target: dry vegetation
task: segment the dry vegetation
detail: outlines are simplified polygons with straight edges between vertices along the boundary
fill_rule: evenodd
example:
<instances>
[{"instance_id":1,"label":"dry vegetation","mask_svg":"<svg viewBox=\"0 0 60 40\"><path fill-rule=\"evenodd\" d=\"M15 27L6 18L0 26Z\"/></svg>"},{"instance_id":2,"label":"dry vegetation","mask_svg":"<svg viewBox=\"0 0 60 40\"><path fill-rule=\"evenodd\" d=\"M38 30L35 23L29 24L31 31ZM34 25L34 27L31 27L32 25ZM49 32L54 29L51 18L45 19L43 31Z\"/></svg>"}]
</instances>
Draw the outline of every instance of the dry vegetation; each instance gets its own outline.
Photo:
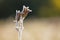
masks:
<instances>
[{"instance_id":1,"label":"dry vegetation","mask_svg":"<svg viewBox=\"0 0 60 40\"><path fill-rule=\"evenodd\" d=\"M22 39L25 40L60 40L60 19L58 18L53 18L55 19L51 18L47 19L46 18L44 19L35 20L37 19L31 19L24 21L24 26L25 28L23 32L23 35ZM8 20L9 21L5 20L1 20L0 23L0 40L18 40L18 33L15 29L16 26L15 23L13 23L11 19L10 21Z\"/></svg>"}]
</instances>

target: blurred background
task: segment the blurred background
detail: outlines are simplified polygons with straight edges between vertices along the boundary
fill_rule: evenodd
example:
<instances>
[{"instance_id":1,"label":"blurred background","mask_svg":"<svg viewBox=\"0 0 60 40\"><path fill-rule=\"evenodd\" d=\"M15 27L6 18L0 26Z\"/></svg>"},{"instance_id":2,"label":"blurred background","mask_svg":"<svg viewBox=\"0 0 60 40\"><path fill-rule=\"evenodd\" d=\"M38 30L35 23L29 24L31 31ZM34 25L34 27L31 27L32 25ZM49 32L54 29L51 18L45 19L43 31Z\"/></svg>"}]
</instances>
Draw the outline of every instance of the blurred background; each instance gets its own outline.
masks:
<instances>
[{"instance_id":1,"label":"blurred background","mask_svg":"<svg viewBox=\"0 0 60 40\"><path fill-rule=\"evenodd\" d=\"M24 25L25 29L24 28L23 33L22 40L60 40L60 0L0 0L0 40L18 40L18 33L15 28L16 27L16 23L12 22L15 20L16 10L21 10L22 12L23 5L29 6L30 8L31 10L32 8L32 12L28 14L28 15L24 21Z\"/></svg>"}]
</instances>

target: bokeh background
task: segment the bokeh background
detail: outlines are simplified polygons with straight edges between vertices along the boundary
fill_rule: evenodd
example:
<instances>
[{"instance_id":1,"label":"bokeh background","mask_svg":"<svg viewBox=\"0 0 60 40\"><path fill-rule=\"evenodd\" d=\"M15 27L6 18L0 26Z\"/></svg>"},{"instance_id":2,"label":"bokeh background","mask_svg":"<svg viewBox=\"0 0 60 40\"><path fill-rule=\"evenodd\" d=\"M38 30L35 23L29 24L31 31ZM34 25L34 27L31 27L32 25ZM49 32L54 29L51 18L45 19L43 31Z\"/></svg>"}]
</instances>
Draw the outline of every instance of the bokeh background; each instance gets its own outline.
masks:
<instances>
[{"instance_id":1,"label":"bokeh background","mask_svg":"<svg viewBox=\"0 0 60 40\"><path fill-rule=\"evenodd\" d=\"M28 14L28 15L24 21L24 25L25 29L24 28L23 33L22 40L60 40L60 0L0 0L0 40L18 40L18 33L15 28L16 27L16 23L12 22L15 20L16 10L21 10L22 12L23 5L29 6L30 8L31 10L32 8L32 12Z\"/></svg>"}]
</instances>

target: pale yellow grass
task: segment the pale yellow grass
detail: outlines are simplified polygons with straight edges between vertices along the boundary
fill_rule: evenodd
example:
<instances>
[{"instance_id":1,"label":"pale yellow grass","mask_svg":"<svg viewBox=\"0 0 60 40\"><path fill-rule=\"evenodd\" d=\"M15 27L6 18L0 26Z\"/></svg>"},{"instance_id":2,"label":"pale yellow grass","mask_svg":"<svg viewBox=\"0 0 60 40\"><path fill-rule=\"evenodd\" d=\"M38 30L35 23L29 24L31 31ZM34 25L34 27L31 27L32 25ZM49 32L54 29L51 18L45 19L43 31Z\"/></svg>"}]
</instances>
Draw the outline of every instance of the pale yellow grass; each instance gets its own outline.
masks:
<instances>
[{"instance_id":1,"label":"pale yellow grass","mask_svg":"<svg viewBox=\"0 0 60 40\"><path fill-rule=\"evenodd\" d=\"M55 19L51 18L45 19L47 18L43 19L31 19L24 21L24 25L25 29L24 28L23 33L22 40L60 40L60 19L58 18L53 18ZM12 20L10 21L6 21L2 20L4 21L0 21L0 40L18 40L18 33L15 28L16 26L14 22L13 24Z\"/></svg>"}]
</instances>

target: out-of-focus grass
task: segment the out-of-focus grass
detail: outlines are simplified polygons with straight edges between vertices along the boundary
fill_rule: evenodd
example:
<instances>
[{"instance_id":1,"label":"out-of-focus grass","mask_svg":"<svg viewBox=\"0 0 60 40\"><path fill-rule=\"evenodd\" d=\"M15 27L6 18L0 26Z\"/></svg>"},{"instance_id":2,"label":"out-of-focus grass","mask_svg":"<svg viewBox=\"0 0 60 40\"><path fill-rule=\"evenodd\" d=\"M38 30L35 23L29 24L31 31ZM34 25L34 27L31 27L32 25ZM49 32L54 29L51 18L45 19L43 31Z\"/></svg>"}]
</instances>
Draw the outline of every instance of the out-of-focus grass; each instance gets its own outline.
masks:
<instances>
[{"instance_id":1,"label":"out-of-focus grass","mask_svg":"<svg viewBox=\"0 0 60 40\"><path fill-rule=\"evenodd\" d=\"M60 10L60 0L51 0L53 4L53 6L59 10Z\"/></svg>"},{"instance_id":2,"label":"out-of-focus grass","mask_svg":"<svg viewBox=\"0 0 60 40\"><path fill-rule=\"evenodd\" d=\"M23 40L60 40L60 19L58 18L29 19L29 20L24 21L24 27L26 28L23 30L23 36L22 37ZM13 23L12 21L7 21L5 22L5 21L0 21L0 23L1 25L0 25L0 40L18 40L18 32L15 30L15 27L16 27L15 23ZM1 23L2 23L2 24Z\"/></svg>"}]
</instances>

